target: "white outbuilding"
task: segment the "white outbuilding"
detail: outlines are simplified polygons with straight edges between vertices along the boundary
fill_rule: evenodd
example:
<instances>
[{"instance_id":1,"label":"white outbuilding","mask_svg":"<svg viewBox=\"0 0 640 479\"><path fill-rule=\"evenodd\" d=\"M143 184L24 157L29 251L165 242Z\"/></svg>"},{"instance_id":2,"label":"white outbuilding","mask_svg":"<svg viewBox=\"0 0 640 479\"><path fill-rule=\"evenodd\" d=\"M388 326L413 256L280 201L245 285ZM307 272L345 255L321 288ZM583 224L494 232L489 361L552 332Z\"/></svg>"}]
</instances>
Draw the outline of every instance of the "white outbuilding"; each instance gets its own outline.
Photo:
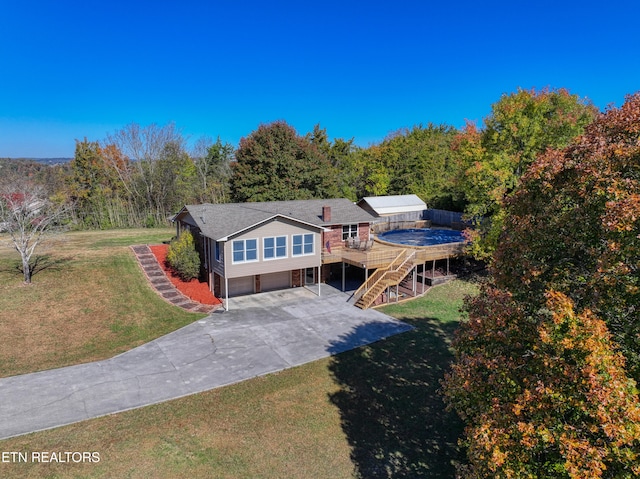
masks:
<instances>
[{"instance_id":1,"label":"white outbuilding","mask_svg":"<svg viewBox=\"0 0 640 479\"><path fill-rule=\"evenodd\" d=\"M363 198L356 204L376 217L382 217L412 213L422 212L427 209L426 203L413 193L408 195L376 196Z\"/></svg>"}]
</instances>

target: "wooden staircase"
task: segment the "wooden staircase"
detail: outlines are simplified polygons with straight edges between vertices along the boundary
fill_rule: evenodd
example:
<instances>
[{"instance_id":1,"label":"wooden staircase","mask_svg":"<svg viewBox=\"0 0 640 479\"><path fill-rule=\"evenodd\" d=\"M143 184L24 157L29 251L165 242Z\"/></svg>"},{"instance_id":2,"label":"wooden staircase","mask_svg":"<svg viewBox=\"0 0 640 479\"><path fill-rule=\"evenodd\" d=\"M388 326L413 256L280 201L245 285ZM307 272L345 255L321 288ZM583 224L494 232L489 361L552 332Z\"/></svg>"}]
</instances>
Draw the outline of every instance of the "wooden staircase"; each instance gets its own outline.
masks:
<instances>
[{"instance_id":1,"label":"wooden staircase","mask_svg":"<svg viewBox=\"0 0 640 479\"><path fill-rule=\"evenodd\" d=\"M414 267L415 250L410 250L404 249L398 255L387 267L379 268L360 287L354 294L355 302L355 306L364 309L368 309L385 290L388 286L396 286L403 280Z\"/></svg>"}]
</instances>

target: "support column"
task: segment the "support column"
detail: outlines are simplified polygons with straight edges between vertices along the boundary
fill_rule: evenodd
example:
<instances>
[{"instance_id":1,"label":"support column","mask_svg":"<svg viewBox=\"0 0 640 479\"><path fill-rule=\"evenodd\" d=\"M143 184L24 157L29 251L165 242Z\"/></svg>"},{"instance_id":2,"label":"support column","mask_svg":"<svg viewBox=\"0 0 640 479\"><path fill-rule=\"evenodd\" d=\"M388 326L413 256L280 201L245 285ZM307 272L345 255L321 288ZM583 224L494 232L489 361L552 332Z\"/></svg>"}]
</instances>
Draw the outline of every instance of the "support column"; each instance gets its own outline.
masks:
<instances>
[{"instance_id":1,"label":"support column","mask_svg":"<svg viewBox=\"0 0 640 479\"><path fill-rule=\"evenodd\" d=\"M225 306L225 311L229 311L229 304L228 306L229 300L229 292L228 294L229 284L228 279L225 275L225 301L224 308Z\"/></svg>"},{"instance_id":2,"label":"support column","mask_svg":"<svg viewBox=\"0 0 640 479\"><path fill-rule=\"evenodd\" d=\"M342 263L342 292L345 292L346 288L346 280L345 276L346 272L346 265L344 261Z\"/></svg>"},{"instance_id":3,"label":"support column","mask_svg":"<svg viewBox=\"0 0 640 479\"><path fill-rule=\"evenodd\" d=\"M415 297L417 294L417 266L414 266L413 270L412 271L412 286L413 296Z\"/></svg>"}]
</instances>

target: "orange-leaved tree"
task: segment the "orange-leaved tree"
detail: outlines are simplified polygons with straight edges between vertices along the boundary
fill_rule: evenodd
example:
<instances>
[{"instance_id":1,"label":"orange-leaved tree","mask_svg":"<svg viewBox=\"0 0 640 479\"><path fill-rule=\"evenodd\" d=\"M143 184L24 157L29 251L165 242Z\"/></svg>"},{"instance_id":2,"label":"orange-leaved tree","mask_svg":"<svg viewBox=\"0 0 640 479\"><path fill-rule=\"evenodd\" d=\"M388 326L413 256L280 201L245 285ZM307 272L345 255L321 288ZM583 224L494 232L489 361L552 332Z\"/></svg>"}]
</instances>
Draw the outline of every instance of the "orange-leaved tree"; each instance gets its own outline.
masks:
<instances>
[{"instance_id":1,"label":"orange-leaved tree","mask_svg":"<svg viewBox=\"0 0 640 479\"><path fill-rule=\"evenodd\" d=\"M546 290L552 289L566 293L575 303L578 310L589 308L606 322L627 359L628 366L636 381L640 379L640 92L632 96L619 108L613 108L600 116L575 143L563 150L546 152L532 165L522 179L522 183L508 203L505 225L495 256L495 279L498 287L507 289L519 299L539 304Z\"/></svg>"},{"instance_id":2,"label":"orange-leaved tree","mask_svg":"<svg viewBox=\"0 0 640 479\"><path fill-rule=\"evenodd\" d=\"M505 204L504 223L493 259L493 284L484 288L475 300L468 302L469 322L462 326L455 344L456 359L443 385L447 400L468 424L465 440L468 450L469 463L461 474L465 477L572 478L595 477L640 477L640 425L639 400L634 380L640 378L640 135L640 94L629 96L623 106L603 112L574 143L561 150L548 150L532 163Z\"/></svg>"},{"instance_id":3,"label":"orange-leaved tree","mask_svg":"<svg viewBox=\"0 0 640 479\"><path fill-rule=\"evenodd\" d=\"M471 303L469 321L462 326L455 344L456 360L445 381L444 392L448 402L467 423L465 442L469 463L459 469L460 477L555 479L561 478L638 477L640 473L640 405L634 381L625 374L623 356L616 352L605 324L588 311L577 314L571 301L563 293L547 292L545 307L532 314L508 293L489 288Z\"/></svg>"}]
</instances>

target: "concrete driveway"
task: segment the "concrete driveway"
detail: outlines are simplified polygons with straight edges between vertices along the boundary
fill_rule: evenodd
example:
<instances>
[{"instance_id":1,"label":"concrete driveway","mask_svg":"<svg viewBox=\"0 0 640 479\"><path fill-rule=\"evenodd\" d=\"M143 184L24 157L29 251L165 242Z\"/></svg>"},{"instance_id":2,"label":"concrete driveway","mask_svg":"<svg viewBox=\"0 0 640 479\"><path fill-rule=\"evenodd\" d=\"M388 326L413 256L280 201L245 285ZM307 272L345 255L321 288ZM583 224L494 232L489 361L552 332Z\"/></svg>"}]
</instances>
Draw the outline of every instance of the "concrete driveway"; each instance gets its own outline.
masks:
<instances>
[{"instance_id":1,"label":"concrete driveway","mask_svg":"<svg viewBox=\"0 0 640 479\"><path fill-rule=\"evenodd\" d=\"M0 379L0 439L38 431L182 397L299 365L361 346L410 329L408 325L374 310L361 310L346 303L347 295L323 284L320 298L305 287L232 299L230 312L216 311L206 318L158 339L108 360Z\"/></svg>"}]
</instances>

